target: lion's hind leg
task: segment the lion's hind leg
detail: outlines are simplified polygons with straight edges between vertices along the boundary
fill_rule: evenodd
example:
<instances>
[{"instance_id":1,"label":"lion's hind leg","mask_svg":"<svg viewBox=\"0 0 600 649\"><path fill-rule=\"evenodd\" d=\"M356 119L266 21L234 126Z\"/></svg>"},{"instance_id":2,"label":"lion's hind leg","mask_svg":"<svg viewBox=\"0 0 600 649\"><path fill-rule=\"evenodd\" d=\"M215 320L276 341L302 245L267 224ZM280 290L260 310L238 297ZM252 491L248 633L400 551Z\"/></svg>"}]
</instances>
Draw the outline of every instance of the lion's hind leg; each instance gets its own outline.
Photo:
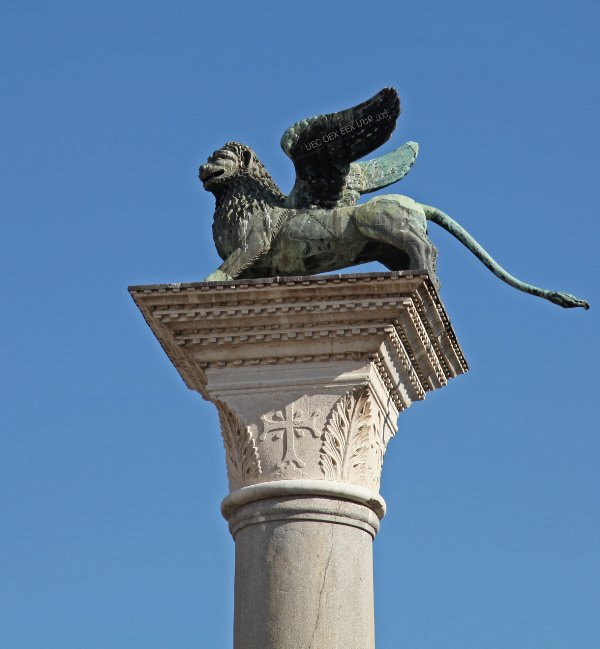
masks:
<instances>
[{"instance_id":1,"label":"lion's hind leg","mask_svg":"<svg viewBox=\"0 0 600 649\"><path fill-rule=\"evenodd\" d=\"M404 258L408 257L408 270L426 270L437 289L441 286L436 273L437 250L428 238L426 230L427 225L425 216L419 204L406 197L395 195L387 195L382 197L378 197L358 207L355 214L355 222L361 234L371 240L383 243L388 250L390 246L403 253ZM376 255L376 260L389 267L389 253L386 259Z\"/></svg>"},{"instance_id":2,"label":"lion's hind leg","mask_svg":"<svg viewBox=\"0 0 600 649\"><path fill-rule=\"evenodd\" d=\"M430 278L438 291L441 285L437 275L437 249L431 242L427 236L413 230L412 235L407 244L407 250L410 260L410 270L418 270L423 269L427 270Z\"/></svg>"}]
</instances>

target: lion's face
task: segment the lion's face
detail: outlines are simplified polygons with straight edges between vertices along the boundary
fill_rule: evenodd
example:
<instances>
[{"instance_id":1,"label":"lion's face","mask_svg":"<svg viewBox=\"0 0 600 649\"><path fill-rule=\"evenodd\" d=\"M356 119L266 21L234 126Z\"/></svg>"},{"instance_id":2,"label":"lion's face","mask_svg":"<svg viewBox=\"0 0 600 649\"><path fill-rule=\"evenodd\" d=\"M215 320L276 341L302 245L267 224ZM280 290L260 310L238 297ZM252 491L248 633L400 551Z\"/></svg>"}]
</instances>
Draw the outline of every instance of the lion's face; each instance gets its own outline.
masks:
<instances>
[{"instance_id":1,"label":"lion's face","mask_svg":"<svg viewBox=\"0 0 600 649\"><path fill-rule=\"evenodd\" d=\"M207 163L199 167L199 177L203 184L205 189L209 191L213 191L225 184L230 178L247 169L253 161L253 154L249 147L235 143L227 143L224 147L216 151L208 159Z\"/></svg>"}]
</instances>

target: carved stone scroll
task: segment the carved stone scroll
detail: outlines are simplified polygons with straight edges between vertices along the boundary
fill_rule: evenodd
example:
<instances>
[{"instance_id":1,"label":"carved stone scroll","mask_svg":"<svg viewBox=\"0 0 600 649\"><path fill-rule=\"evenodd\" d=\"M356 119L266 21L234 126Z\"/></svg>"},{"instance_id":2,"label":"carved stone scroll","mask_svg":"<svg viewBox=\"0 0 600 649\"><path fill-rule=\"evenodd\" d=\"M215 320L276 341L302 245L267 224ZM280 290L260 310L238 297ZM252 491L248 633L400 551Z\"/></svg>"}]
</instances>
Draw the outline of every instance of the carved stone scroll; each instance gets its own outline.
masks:
<instances>
[{"instance_id":1,"label":"carved stone scroll","mask_svg":"<svg viewBox=\"0 0 600 649\"><path fill-rule=\"evenodd\" d=\"M230 489L237 489L259 478L262 472L255 440L250 429L246 425L238 414L221 401L215 401L218 410L224 444L226 452L226 460Z\"/></svg>"},{"instance_id":2,"label":"carved stone scroll","mask_svg":"<svg viewBox=\"0 0 600 649\"><path fill-rule=\"evenodd\" d=\"M358 483L365 482L369 461L369 454L374 436L374 429L369 389L365 387L360 387L348 393L339 400L329 417L323 435L323 442L320 454L321 458L320 463L323 473L327 479Z\"/></svg>"}]
</instances>

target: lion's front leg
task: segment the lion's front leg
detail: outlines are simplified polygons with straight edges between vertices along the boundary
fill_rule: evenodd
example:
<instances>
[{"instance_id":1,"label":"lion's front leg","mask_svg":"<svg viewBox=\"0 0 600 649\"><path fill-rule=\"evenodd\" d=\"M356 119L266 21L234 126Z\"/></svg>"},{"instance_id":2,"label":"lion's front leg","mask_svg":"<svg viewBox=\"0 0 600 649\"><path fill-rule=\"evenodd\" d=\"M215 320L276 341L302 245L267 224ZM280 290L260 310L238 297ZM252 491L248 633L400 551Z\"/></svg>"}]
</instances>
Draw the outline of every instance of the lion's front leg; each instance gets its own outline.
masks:
<instances>
[{"instance_id":1,"label":"lion's front leg","mask_svg":"<svg viewBox=\"0 0 600 649\"><path fill-rule=\"evenodd\" d=\"M233 280L233 278L219 269L218 269L212 273L206 278L202 281L206 282L227 281Z\"/></svg>"},{"instance_id":2,"label":"lion's front leg","mask_svg":"<svg viewBox=\"0 0 600 649\"><path fill-rule=\"evenodd\" d=\"M237 277L254 262L255 258L249 251L238 248L231 254L219 268L208 276L204 281L231 281Z\"/></svg>"}]
</instances>

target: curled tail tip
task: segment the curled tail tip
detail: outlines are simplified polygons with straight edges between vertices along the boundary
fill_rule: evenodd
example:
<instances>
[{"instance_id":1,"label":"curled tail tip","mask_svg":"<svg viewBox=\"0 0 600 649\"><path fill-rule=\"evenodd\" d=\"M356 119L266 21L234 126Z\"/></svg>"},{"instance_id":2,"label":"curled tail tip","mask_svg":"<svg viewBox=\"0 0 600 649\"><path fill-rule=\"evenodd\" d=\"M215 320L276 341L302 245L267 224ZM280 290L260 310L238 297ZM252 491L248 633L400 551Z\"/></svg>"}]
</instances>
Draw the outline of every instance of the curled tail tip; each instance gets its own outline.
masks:
<instances>
[{"instance_id":1,"label":"curled tail tip","mask_svg":"<svg viewBox=\"0 0 600 649\"><path fill-rule=\"evenodd\" d=\"M569 294L552 291L553 292L548 292L547 299L553 303L565 308L570 308L581 307L587 310L591 307L587 301L578 299L574 296Z\"/></svg>"}]
</instances>

